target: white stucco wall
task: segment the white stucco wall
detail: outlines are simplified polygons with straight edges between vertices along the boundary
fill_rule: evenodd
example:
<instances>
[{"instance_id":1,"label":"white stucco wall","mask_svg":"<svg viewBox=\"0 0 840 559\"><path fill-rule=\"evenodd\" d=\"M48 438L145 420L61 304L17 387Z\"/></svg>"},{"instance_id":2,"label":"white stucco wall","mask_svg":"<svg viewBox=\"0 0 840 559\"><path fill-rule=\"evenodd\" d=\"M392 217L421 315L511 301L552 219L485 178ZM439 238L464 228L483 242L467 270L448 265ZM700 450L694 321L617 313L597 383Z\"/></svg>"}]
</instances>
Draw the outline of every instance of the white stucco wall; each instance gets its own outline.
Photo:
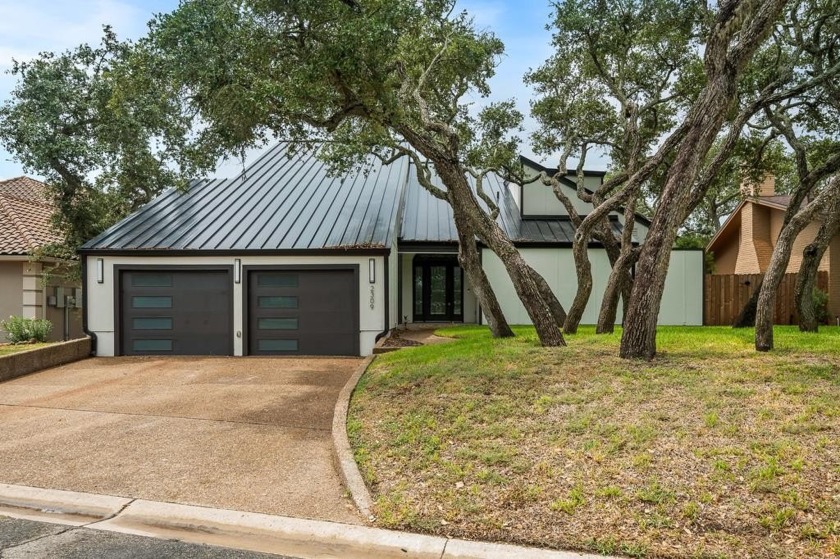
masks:
<instances>
[{"instance_id":1,"label":"white stucco wall","mask_svg":"<svg viewBox=\"0 0 840 559\"><path fill-rule=\"evenodd\" d=\"M703 260L701 251L673 251L659 318L659 324L690 325L702 325ZM527 262L546 279L566 309L572 304L577 287L574 261L571 249L520 249L521 253ZM497 256L485 248L482 254L484 268L509 322L513 324L529 324L530 320L514 289L506 270ZM592 265L593 291L582 318L581 324L596 324L602 296L610 273L609 261L603 249L590 249L589 254ZM619 302L618 317L623 312Z\"/></svg>"},{"instance_id":2,"label":"white stucco wall","mask_svg":"<svg viewBox=\"0 0 840 559\"><path fill-rule=\"evenodd\" d=\"M104 256L104 283L96 282L96 256L88 256L86 285L87 295L88 329L97 335L97 356L115 356L116 342L114 338L115 322L118 318L114 307L116 287L114 269L115 265L124 266L200 266L215 265L234 266L234 258L240 258L243 267L261 265L333 265L338 264L359 266L360 339L360 351L362 355L370 355L377 335L385 329L385 283L384 256L310 256L278 257L244 256L175 257ZM245 281L243 276L243 282L232 285L233 308L234 356L244 355L244 340L240 334L244 332L243 317L243 288ZM369 283L369 258L374 258L376 263L376 283ZM396 291L396 273L391 276L392 291Z\"/></svg>"}]
</instances>

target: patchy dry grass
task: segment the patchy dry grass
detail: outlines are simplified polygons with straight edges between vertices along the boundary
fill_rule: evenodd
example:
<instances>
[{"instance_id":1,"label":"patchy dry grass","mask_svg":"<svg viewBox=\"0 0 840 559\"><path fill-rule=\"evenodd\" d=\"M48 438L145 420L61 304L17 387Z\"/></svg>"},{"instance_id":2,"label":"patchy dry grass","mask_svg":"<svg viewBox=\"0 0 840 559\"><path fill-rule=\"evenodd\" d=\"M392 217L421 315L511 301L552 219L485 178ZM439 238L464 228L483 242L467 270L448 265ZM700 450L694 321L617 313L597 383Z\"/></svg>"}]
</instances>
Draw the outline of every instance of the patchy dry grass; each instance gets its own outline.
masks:
<instances>
[{"instance_id":1,"label":"patchy dry grass","mask_svg":"<svg viewBox=\"0 0 840 559\"><path fill-rule=\"evenodd\" d=\"M51 344L49 343L36 343L16 344L0 343L0 357L14 353L41 348Z\"/></svg>"},{"instance_id":2,"label":"patchy dry grass","mask_svg":"<svg viewBox=\"0 0 840 559\"><path fill-rule=\"evenodd\" d=\"M778 327L776 352L759 355L752 350L752 332L718 328L661 328L659 336L660 356L652 362L627 362L616 357L619 336L595 336L590 329L570 338L568 349L539 348L532 329L522 328L513 340L492 340L484 328L464 327L439 332L460 338L457 343L406 349L380 357L364 377L353 399L348 428L360 466L374 494L379 525L438 534L645 557L831 557L840 554L840 328L825 328L816 336Z\"/></svg>"}]
</instances>

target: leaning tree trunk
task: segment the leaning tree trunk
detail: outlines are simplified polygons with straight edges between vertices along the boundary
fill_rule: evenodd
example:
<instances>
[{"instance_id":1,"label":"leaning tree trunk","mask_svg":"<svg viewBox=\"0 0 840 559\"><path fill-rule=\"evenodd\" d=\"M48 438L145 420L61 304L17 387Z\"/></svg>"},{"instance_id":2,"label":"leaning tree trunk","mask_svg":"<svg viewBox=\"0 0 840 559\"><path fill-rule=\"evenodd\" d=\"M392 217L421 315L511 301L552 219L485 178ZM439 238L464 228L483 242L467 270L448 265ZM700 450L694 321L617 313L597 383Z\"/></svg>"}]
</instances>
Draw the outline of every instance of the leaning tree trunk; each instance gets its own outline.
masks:
<instances>
[{"instance_id":1,"label":"leaning tree trunk","mask_svg":"<svg viewBox=\"0 0 840 559\"><path fill-rule=\"evenodd\" d=\"M554 318L555 322L559 325L564 323L567 317L567 313L547 282L543 277L528 265L528 272L532 279L535 283L541 295L548 305L551 313Z\"/></svg>"},{"instance_id":2,"label":"leaning tree trunk","mask_svg":"<svg viewBox=\"0 0 840 559\"><path fill-rule=\"evenodd\" d=\"M607 220L602 225L599 239L603 244L611 265L611 270L607 286L603 295L596 328L596 334L613 334L616 321L619 298L623 298L626 309L632 287L632 277L629 271L636 259L637 254L632 245L632 228L635 224L634 205L630 204L625 208L625 224L620 243L616 238Z\"/></svg>"},{"instance_id":3,"label":"leaning tree trunk","mask_svg":"<svg viewBox=\"0 0 840 559\"><path fill-rule=\"evenodd\" d=\"M504 265L517 293L531 320L542 345L547 346L565 346L565 340L544 293L534 279L536 272L529 266L510 240L478 203L461 169L449 161L435 161L435 169L448 190L448 197L454 213L469 221L478 237L495 253Z\"/></svg>"},{"instance_id":4,"label":"leaning tree trunk","mask_svg":"<svg viewBox=\"0 0 840 559\"><path fill-rule=\"evenodd\" d=\"M596 328L596 334L609 334L614 332L617 314L617 308L619 300L622 296L626 305L630 295L629 291L632 289L632 279L629 272L635 258L635 252L624 252L613 266L603 297Z\"/></svg>"},{"instance_id":5,"label":"leaning tree trunk","mask_svg":"<svg viewBox=\"0 0 840 559\"><path fill-rule=\"evenodd\" d=\"M794 295L799 321L799 331L804 332L810 332L817 333L819 328L816 309L813 298L813 292L816 287L817 275L820 261L827 247L823 245L822 250L816 243L812 243L803 250L803 258L795 284Z\"/></svg>"},{"instance_id":6,"label":"leaning tree trunk","mask_svg":"<svg viewBox=\"0 0 840 559\"><path fill-rule=\"evenodd\" d=\"M577 280L577 287L575 296L572 304L569 309L563 328L564 332L568 334L572 334L576 333L592 291L593 283L591 265L588 255L588 249L589 239L587 235L586 238L576 236L573 245L573 252L575 264Z\"/></svg>"},{"instance_id":7,"label":"leaning tree trunk","mask_svg":"<svg viewBox=\"0 0 840 559\"><path fill-rule=\"evenodd\" d=\"M649 231L639 258L638 269L644 271L635 278L629 304L626 310L620 350L620 356L624 358L637 358L652 359L656 352L656 326L670 258L670 251L676 238L676 232L679 224L674 222L677 211L669 211L670 217L664 217L654 221Z\"/></svg>"},{"instance_id":8,"label":"leaning tree trunk","mask_svg":"<svg viewBox=\"0 0 840 559\"><path fill-rule=\"evenodd\" d=\"M818 332L818 322L816 310L814 306L813 292L817 285L817 276L820 263L833 238L840 229L840 205L836 200L824 212L825 217L815 238L803 251L803 257L795 285L794 294L799 320L799 330L803 332Z\"/></svg>"},{"instance_id":9,"label":"leaning tree trunk","mask_svg":"<svg viewBox=\"0 0 840 559\"><path fill-rule=\"evenodd\" d=\"M835 176L820 194L804 208L799 210L782 229L773 252L759 295L756 313L755 346L758 351L771 351L774 345L773 334L773 322L777 291L789 262L792 247L796 238L814 217L817 212L825 208L835 208L836 199L840 194L840 176Z\"/></svg>"},{"instance_id":10,"label":"leaning tree trunk","mask_svg":"<svg viewBox=\"0 0 840 559\"><path fill-rule=\"evenodd\" d=\"M459 263L464 271L482 310L487 319L488 325L493 336L498 338L515 336L507 321L482 266L472 227L466 221L455 215L456 227L459 237Z\"/></svg>"},{"instance_id":11,"label":"leaning tree trunk","mask_svg":"<svg viewBox=\"0 0 840 559\"><path fill-rule=\"evenodd\" d=\"M754 327L756 322L756 314L757 306L763 280L759 280L758 284L755 288L750 297L735 319L732 325L733 328L743 328Z\"/></svg>"},{"instance_id":12,"label":"leaning tree trunk","mask_svg":"<svg viewBox=\"0 0 840 559\"><path fill-rule=\"evenodd\" d=\"M476 244L475 238L471 227L459 224L457 228L459 236L459 263L464 270L467 278L479 303L481 309L486 318L493 337L512 337L514 334L508 323L495 294L483 269Z\"/></svg>"},{"instance_id":13,"label":"leaning tree trunk","mask_svg":"<svg viewBox=\"0 0 840 559\"><path fill-rule=\"evenodd\" d=\"M708 184L692 191L702 161L708 153L722 127L724 119L737 93L738 81L746 66L772 29L785 4L785 0L766 0L753 3L728 3L726 9L719 10L705 46L704 61L707 81L685 119L682 128L685 132L666 177L655 215L639 257L636 277L625 317L620 352L621 357L652 359L656 353L656 328L671 251L679 227L698 203Z\"/></svg>"},{"instance_id":14,"label":"leaning tree trunk","mask_svg":"<svg viewBox=\"0 0 840 559\"><path fill-rule=\"evenodd\" d=\"M576 333L586 307L589 302L593 288L593 280L591 263L588 251L590 241L593 237L603 243L612 267L620 259L621 249L615 237L609 224L608 214L597 223L589 227L578 226L573 243L573 254L576 271L577 287L575 297L571 306L564 324L564 333Z\"/></svg>"},{"instance_id":15,"label":"leaning tree trunk","mask_svg":"<svg viewBox=\"0 0 840 559\"><path fill-rule=\"evenodd\" d=\"M534 326L542 346L566 346L559 324L555 319L550 306L546 301L532 275L534 273L510 241L502 234L491 234L481 238L488 246L501 260L513 283L514 287Z\"/></svg>"},{"instance_id":16,"label":"leaning tree trunk","mask_svg":"<svg viewBox=\"0 0 840 559\"><path fill-rule=\"evenodd\" d=\"M775 247L759 293L756 309L755 338L755 346L758 351L768 351L773 349L773 327L776 299L778 287L784 276L788 264L793 243L796 237L806 225L807 221L801 222L794 219L782 230Z\"/></svg>"}]
</instances>

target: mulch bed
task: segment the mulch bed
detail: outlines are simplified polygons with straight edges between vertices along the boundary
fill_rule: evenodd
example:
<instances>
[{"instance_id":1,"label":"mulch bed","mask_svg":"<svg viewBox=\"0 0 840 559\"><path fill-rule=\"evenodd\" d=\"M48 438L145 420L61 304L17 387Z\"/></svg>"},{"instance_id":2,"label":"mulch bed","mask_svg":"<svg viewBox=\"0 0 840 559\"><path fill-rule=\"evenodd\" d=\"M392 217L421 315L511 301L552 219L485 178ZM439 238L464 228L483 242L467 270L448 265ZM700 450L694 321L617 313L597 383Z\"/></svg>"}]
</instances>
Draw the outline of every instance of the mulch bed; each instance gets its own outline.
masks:
<instances>
[{"instance_id":1,"label":"mulch bed","mask_svg":"<svg viewBox=\"0 0 840 559\"><path fill-rule=\"evenodd\" d=\"M411 347L422 346L423 344L415 340L408 339L401 336L399 331L393 331L390 337L384 342L382 347Z\"/></svg>"}]
</instances>

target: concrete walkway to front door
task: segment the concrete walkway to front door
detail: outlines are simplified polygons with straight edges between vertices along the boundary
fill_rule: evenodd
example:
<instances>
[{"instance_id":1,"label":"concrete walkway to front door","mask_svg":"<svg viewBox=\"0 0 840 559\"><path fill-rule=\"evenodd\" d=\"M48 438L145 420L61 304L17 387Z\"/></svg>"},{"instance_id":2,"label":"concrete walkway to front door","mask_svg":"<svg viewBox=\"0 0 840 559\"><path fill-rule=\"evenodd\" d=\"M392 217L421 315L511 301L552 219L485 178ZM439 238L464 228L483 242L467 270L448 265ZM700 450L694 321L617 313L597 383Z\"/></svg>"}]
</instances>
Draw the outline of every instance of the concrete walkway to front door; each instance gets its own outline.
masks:
<instances>
[{"instance_id":1,"label":"concrete walkway to front door","mask_svg":"<svg viewBox=\"0 0 840 559\"><path fill-rule=\"evenodd\" d=\"M330 428L337 396L361 360L352 358L275 358L133 357L90 359L0 383L0 483L59 489L349 523L363 522L345 493L334 466Z\"/></svg>"}]
</instances>

